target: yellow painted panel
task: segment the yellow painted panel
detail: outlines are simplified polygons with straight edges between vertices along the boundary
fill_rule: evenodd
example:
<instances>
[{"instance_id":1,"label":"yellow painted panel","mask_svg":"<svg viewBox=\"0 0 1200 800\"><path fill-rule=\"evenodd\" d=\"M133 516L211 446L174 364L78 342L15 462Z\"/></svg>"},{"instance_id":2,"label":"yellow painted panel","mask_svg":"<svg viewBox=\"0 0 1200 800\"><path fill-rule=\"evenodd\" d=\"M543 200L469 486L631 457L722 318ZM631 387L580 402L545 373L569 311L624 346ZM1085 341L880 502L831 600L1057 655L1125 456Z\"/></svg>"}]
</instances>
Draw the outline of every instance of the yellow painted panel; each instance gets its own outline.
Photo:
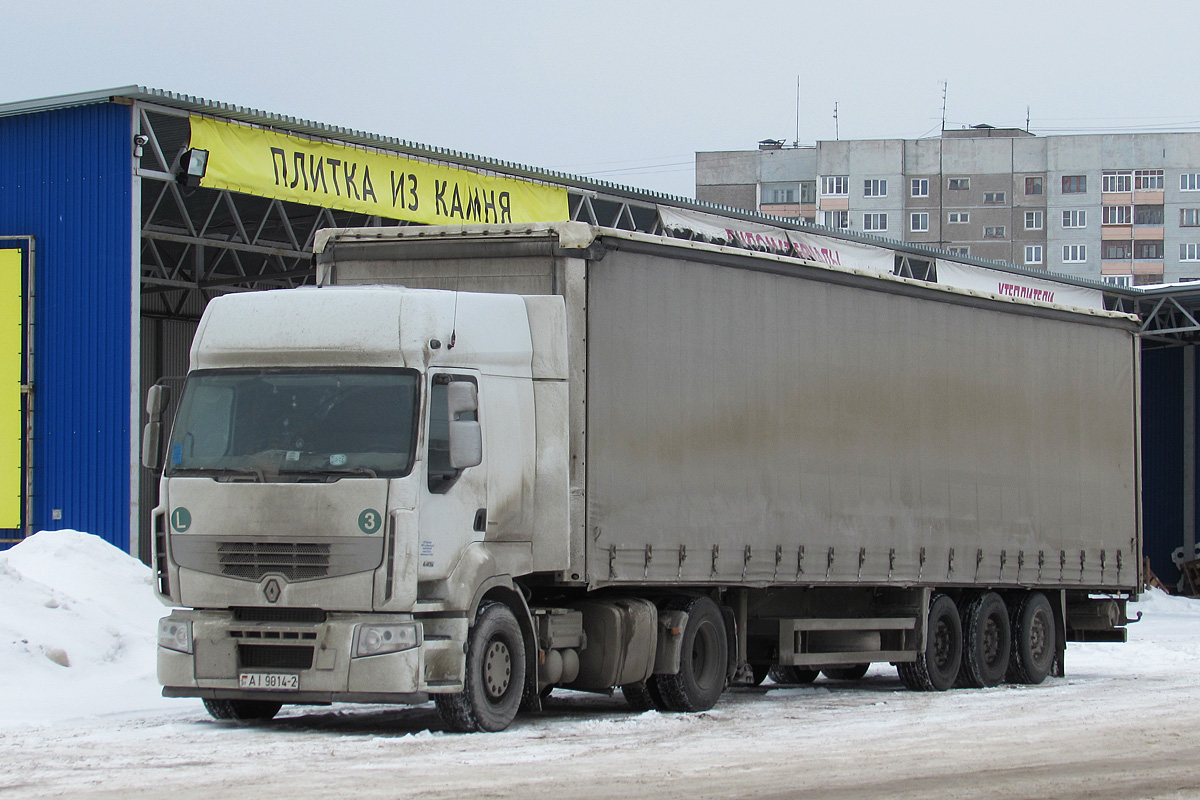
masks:
<instances>
[{"instance_id":1,"label":"yellow painted panel","mask_svg":"<svg viewBox=\"0 0 1200 800\"><path fill-rule=\"evenodd\" d=\"M24 351L22 279L22 251L13 249L0 249L0 528L21 528L22 488L23 484L21 464L24 423L21 406L21 382Z\"/></svg>"},{"instance_id":2,"label":"yellow painted panel","mask_svg":"<svg viewBox=\"0 0 1200 800\"><path fill-rule=\"evenodd\" d=\"M192 115L190 119L190 148L209 152L206 172L200 186L408 221L441 225L472 223L526 223L564 221L569 218L566 188L466 170L351 146L322 141Z\"/></svg>"}]
</instances>

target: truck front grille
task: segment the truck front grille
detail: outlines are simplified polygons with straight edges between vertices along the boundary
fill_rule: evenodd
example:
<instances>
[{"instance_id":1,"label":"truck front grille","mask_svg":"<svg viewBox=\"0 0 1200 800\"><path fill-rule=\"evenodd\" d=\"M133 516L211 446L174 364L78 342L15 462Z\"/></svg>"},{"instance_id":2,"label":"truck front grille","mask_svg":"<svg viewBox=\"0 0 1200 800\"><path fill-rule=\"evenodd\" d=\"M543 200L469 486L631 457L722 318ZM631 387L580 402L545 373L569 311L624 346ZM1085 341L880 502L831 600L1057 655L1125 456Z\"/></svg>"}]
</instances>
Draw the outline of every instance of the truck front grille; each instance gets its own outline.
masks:
<instances>
[{"instance_id":1,"label":"truck front grille","mask_svg":"<svg viewBox=\"0 0 1200 800\"><path fill-rule=\"evenodd\" d=\"M253 645L239 644L237 648L238 652L239 666L247 668L285 669L310 669L313 663L314 647L279 645Z\"/></svg>"},{"instance_id":2,"label":"truck front grille","mask_svg":"<svg viewBox=\"0 0 1200 800\"><path fill-rule=\"evenodd\" d=\"M180 567L246 581L258 581L269 575L277 575L290 582L336 577L374 570L382 563L384 551L384 536L346 536L291 538L275 536L251 537L242 533L239 537L173 533L170 537L171 556Z\"/></svg>"},{"instance_id":3,"label":"truck front grille","mask_svg":"<svg viewBox=\"0 0 1200 800\"><path fill-rule=\"evenodd\" d=\"M218 559L222 574L243 579L256 580L268 574L279 574L291 581L312 579L328 576L330 562L330 545L317 543L276 543L252 542L221 542L217 547Z\"/></svg>"}]
</instances>

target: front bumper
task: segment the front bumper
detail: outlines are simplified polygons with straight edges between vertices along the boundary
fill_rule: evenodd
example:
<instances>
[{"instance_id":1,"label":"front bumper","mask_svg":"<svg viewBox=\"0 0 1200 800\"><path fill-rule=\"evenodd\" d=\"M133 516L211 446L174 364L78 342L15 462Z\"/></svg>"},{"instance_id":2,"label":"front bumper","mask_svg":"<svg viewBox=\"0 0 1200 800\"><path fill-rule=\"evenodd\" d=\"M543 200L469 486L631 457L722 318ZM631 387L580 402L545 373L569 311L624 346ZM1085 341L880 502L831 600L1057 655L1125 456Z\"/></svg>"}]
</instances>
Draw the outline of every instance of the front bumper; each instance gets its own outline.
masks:
<instances>
[{"instance_id":1,"label":"front bumper","mask_svg":"<svg viewBox=\"0 0 1200 800\"><path fill-rule=\"evenodd\" d=\"M397 652L352 658L356 627L365 624L412 624L412 615L368 614L329 614L323 623L242 622L227 612L197 611L173 611L170 621L191 624L193 653L158 647L157 673L165 696L222 699L270 700L287 703L373 702L386 703L423 703L428 693L461 691L466 618L417 621L423 632L421 645ZM241 689L240 674L265 673L297 676L297 687L290 690Z\"/></svg>"}]
</instances>

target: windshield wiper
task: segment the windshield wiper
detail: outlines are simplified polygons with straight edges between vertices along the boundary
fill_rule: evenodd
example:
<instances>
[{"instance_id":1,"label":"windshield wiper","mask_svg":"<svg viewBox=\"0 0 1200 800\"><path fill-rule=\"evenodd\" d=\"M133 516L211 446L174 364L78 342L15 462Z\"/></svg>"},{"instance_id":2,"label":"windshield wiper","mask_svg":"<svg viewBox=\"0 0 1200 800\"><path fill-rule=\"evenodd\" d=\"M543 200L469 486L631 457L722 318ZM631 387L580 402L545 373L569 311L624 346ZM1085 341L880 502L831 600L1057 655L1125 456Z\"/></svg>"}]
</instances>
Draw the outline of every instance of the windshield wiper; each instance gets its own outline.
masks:
<instances>
[{"instance_id":1,"label":"windshield wiper","mask_svg":"<svg viewBox=\"0 0 1200 800\"><path fill-rule=\"evenodd\" d=\"M253 477L256 482L266 482L263 471L255 467L178 467L171 472L170 477L174 477L210 475L219 480L222 478Z\"/></svg>"},{"instance_id":2,"label":"windshield wiper","mask_svg":"<svg viewBox=\"0 0 1200 800\"><path fill-rule=\"evenodd\" d=\"M280 475L312 476L324 478L328 481L348 477L357 476L373 478L378 478L376 471L366 467L356 466L357 467L334 468L303 470L280 470Z\"/></svg>"}]
</instances>

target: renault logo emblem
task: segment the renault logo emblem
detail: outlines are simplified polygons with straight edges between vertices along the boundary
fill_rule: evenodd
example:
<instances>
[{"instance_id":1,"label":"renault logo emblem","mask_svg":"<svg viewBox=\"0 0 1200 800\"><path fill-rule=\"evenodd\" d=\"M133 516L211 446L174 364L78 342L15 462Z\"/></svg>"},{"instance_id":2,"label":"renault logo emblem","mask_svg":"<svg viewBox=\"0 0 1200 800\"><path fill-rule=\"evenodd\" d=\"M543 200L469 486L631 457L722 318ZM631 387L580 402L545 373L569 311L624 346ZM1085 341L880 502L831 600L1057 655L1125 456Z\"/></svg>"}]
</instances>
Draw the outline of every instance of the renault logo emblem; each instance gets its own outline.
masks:
<instances>
[{"instance_id":1,"label":"renault logo emblem","mask_svg":"<svg viewBox=\"0 0 1200 800\"><path fill-rule=\"evenodd\" d=\"M263 585L263 593L268 602L273 603L277 602L281 594L281 587L277 579L271 578Z\"/></svg>"}]
</instances>

